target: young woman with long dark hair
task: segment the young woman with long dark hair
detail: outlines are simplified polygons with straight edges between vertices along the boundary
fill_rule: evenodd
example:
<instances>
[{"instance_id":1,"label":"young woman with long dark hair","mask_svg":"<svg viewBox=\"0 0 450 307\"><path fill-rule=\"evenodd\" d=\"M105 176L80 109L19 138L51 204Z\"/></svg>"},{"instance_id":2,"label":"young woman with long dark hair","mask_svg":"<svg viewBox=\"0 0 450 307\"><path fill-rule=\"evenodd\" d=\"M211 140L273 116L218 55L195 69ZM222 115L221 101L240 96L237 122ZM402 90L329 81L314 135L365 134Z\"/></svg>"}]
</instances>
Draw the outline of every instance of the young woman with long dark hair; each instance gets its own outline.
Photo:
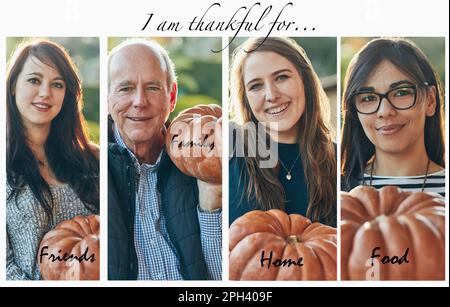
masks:
<instances>
[{"instance_id":1,"label":"young woman with long dark hair","mask_svg":"<svg viewBox=\"0 0 450 307\"><path fill-rule=\"evenodd\" d=\"M38 247L43 236L60 222L81 215L99 214L99 151L97 146L90 143L84 118L81 112L83 101L81 83L75 65L69 55L63 47L49 40L25 41L16 50L10 61L7 74L7 195L7 265L6 269L7 279L41 279L37 261Z\"/></svg>"},{"instance_id":2,"label":"young woman with long dark hair","mask_svg":"<svg viewBox=\"0 0 450 307\"><path fill-rule=\"evenodd\" d=\"M342 188L347 191L359 185L369 185L378 188L388 185L398 186L407 191L421 191L438 193L445 196L444 116L443 107L444 100L443 87L438 75L424 53L410 40L399 38L379 38L369 42L354 56L347 70L344 83L343 102L343 126L341 154L342 162Z\"/></svg>"}]
</instances>

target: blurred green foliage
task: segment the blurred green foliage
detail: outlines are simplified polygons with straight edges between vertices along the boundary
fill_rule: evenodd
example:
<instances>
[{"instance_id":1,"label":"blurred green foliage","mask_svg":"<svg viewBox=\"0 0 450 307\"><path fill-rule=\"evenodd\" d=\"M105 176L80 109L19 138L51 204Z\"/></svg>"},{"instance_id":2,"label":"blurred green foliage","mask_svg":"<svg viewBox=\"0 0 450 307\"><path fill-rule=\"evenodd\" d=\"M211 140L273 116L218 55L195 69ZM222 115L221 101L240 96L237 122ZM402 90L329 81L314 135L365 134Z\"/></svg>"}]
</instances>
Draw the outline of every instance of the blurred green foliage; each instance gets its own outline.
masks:
<instances>
[{"instance_id":1,"label":"blurred green foliage","mask_svg":"<svg viewBox=\"0 0 450 307\"><path fill-rule=\"evenodd\" d=\"M88 120L93 121L98 123L99 119L99 88L97 87L86 86L85 85L83 95L84 93L84 99L83 113L87 121Z\"/></svg>"},{"instance_id":2,"label":"blurred green foliage","mask_svg":"<svg viewBox=\"0 0 450 307\"><path fill-rule=\"evenodd\" d=\"M319 38L313 37L306 37L302 38L294 37L294 40L303 48L310 59L317 74L321 78L328 76L332 76L336 75L337 71L337 39L334 37L323 37Z\"/></svg>"},{"instance_id":3,"label":"blurred green foliage","mask_svg":"<svg viewBox=\"0 0 450 307\"><path fill-rule=\"evenodd\" d=\"M219 101L209 96L203 95L185 95L181 97L183 98L178 99L174 112L171 113L170 118L171 119L172 119L177 116L180 112L186 109L195 105L202 104L216 104L221 105Z\"/></svg>"},{"instance_id":4,"label":"blurred green foliage","mask_svg":"<svg viewBox=\"0 0 450 307\"><path fill-rule=\"evenodd\" d=\"M99 39L91 37L39 37L38 39L48 39L61 45L66 49L73 60L79 72L79 76L82 81L84 100L83 114L88 122L89 133L92 140L98 144L99 140ZM8 37L6 46L8 58L11 56L19 44L23 41L27 41L35 38L25 37Z\"/></svg>"},{"instance_id":5,"label":"blurred green foliage","mask_svg":"<svg viewBox=\"0 0 450 307\"><path fill-rule=\"evenodd\" d=\"M100 142L100 127L98 122L92 121L87 121L88 131L89 129L89 136L92 143L99 144Z\"/></svg>"}]
</instances>

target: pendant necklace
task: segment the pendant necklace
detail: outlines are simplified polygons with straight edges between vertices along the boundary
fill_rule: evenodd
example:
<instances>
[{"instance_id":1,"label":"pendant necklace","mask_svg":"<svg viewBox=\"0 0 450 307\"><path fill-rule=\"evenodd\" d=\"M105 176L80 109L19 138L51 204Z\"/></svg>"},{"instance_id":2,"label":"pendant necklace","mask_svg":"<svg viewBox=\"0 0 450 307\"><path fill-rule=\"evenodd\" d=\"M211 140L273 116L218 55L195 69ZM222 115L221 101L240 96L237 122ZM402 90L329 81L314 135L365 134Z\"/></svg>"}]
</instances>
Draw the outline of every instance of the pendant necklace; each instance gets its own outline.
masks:
<instances>
[{"instance_id":1,"label":"pendant necklace","mask_svg":"<svg viewBox=\"0 0 450 307\"><path fill-rule=\"evenodd\" d=\"M279 157L279 160L280 162L283 167L286 171L287 172L286 177L286 178L289 182L292 178L292 176L291 172L297 161L299 157L299 155L297 155L297 157L290 168L291 169L287 169L287 168L281 160Z\"/></svg>"}]
</instances>

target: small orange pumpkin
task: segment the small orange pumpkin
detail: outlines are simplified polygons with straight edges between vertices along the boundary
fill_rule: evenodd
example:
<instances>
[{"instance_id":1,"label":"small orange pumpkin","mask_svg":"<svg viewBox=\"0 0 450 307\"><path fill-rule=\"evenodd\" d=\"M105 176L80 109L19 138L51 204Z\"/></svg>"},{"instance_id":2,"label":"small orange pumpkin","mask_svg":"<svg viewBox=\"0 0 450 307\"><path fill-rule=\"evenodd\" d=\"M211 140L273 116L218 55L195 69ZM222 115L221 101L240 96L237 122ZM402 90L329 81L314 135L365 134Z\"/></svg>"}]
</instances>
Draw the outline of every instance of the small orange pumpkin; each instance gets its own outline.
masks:
<instances>
[{"instance_id":1,"label":"small orange pumpkin","mask_svg":"<svg viewBox=\"0 0 450 307\"><path fill-rule=\"evenodd\" d=\"M369 279L392 280L440 280L445 278L445 214L444 201L436 195L420 192L403 192L400 188L392 186L386 186L377 191L374 187L358 186L348 193L341 192L341 280L365 280ZM377 261L377 265L373 265L374 259ZM374 255L374 249L379 247Z\"/></svg>"},{"instance_id":2,"label":"small orange pumpkin","mask_svg":"<svg viewBox=\"0 0 450 307\"><path fill-rule=\"evenodd\" d=\"M281 210L273 209L268 211L255 210L247 213L234 221L229 230L229 276L231 280L336 280L337 246L337 233L335 228L318 223L312 223L309 219L298 214L288 214ZM299 267L300 257L303 265Z\"/></svg>"},{"instance_id":3,"label":"small orange pumpkin","mask_svg":"<svg viewBox=\"0 0 450 307\"><path fill-rule=\"evenodd\" d=\"M99 234L99 215L92 215L90 216L78 216L70 220L64 221L60 223L52 230L47 233L42 240L39 249L37 257L41 273L43 279L48 280L99 280L100 245Z\"/></svg>"},{"instance_id":4,"label":"small orange pumpkin","mask_svg":"<svg viewBox=\"0 0 450 307\"><path fill-rule=\"evenodd\" d=\"M220 106L212 104L210 105L199 105L185 110L178 115L172 122L167 131L165 144L168 154L173 162L181 172L189 176L195 177L203 181L214 184L221 184L222 180L222 110Z\"/></svg>"}]
</instances>

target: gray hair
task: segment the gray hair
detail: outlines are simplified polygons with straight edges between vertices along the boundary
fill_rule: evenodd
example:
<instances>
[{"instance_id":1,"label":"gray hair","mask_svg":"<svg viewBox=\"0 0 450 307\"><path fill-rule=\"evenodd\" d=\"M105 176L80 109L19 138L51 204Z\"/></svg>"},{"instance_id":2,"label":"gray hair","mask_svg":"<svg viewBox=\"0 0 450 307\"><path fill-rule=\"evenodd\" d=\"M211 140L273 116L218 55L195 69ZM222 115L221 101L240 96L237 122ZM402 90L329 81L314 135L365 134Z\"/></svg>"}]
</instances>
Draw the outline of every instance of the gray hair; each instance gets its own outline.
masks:
<instances>
[{"instance_id":1,"label":"gray hair","mask_svg":"<svg viewBox=\"0 0 450 307\"><path fill-rule=\"evenodd\" d=\"M115 54L127 46L134 45L143 45L148 47L162 62L161 64L164 65L167 72L167 83L169 91L177 80L177 78L174 63L170 58L167 50L154 40L150 39L140 38L131 38L125 40L115 47L109 52L108 63L108 71L110 68L111 60ZM108 89L110 84L110 79L108 76Z\"/></svg>"}]
</instances>

